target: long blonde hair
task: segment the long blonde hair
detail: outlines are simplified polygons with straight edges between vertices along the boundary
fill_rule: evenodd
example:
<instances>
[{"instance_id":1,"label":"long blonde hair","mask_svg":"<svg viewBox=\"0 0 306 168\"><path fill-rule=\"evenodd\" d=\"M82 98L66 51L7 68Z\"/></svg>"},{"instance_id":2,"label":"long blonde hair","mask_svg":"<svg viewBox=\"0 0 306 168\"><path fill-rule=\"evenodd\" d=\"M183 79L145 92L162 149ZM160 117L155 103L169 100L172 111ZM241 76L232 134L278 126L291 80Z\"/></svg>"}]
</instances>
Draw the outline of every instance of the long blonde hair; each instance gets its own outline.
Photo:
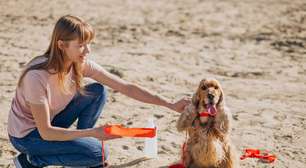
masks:
<instances>
[{"instance_id":1,"label":"long blonde hair","mask_svg":"<svg viewBox=\"0 0 306 168\"><path fill-rule=\"evenodd\" d=\"M64 84L65 78L65 64L67 61L67 57L63 51L59 48L58 43L59 40L66 42L78 39L81 43L86 42L93 40L95 33L92 27L88 23L84 22L81 18L75 16L67 15L60 18L57 22L54 28L52 35L51 41L47 50L42 56L38 56L33 58L30 63L40 57L46 57L47 59L46 61L27 67L23 72L20 77L18 82L18 86L20 86L25 75L31 70L43 69L52 74L57 74L59 79L59 85L62 91L66 91L67 90ZM77 63L72 64L73 71L75 75L75 82L77 91L83 92L82 86L82 82L83 76L81 71L81 65Z\"/></svg>"}]
</instances>

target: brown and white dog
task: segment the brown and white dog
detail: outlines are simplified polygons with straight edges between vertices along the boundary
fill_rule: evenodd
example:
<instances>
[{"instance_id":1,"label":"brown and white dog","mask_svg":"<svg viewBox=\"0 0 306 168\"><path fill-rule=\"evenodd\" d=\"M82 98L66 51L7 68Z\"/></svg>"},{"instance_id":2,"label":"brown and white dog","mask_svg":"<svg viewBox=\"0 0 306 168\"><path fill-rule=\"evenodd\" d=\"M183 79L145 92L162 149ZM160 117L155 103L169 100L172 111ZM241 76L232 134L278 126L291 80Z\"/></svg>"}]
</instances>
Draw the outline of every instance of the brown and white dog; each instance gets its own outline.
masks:
<instances>
[{"instance_id":1,"label":"brown and white dog","mask_svg":"<svg viewBox=\"0 0 306 168\"><path fill-rule=\"evenodd\" d=\"M231 143L230 138L231 126L230 128L231 113L225 106L224 94L220 84L216 79L205 79L200 82L197 90L192 99L192 104L189 105L181 115L177 123L177 128L180 132L186 130L189 135L189 137L186 143L186 147L183 152L183 160L186 168L234 168L238 167L238 161L236 156L234 147Z\"/></svg>"}]
</instances>

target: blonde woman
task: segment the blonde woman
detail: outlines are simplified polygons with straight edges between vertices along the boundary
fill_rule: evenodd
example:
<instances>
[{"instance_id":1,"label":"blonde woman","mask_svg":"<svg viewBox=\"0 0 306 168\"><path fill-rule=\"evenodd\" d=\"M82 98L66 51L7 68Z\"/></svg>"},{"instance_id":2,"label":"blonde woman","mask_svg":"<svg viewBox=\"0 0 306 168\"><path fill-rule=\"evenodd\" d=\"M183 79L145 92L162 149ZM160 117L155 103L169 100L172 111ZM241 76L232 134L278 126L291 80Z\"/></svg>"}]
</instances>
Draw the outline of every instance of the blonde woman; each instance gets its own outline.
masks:
<instances>
[{"instance_id":1,"label":"blonde woman","mask_svg":"<svg viewBox=\"0 0 306 168\"><path fill-rule=\"evenodd\" d=\"M11 108L8 120L8 132L11 144L21 153L14 160L16 167L26 168L43 167L51 165L66 166L103 167L105 161L102 159L101 140L109 140L121 137L107 135L103 131L103 126L93 127L100 115L106 100L106 89L103 85L107 86L137 100L147 103L163 106L180 113L189 101L184 98L175 103L171 103L156 95L151 94L150 92L135 85L127 82L111 74L96 63L87 59L90 52L90 44L94 36L94 31L91 26L80 18L75 16L68 15L60 18L55 25L50 44L46 52L41 56L36 57L29 62L25 70L22 74L19 80L15 96L12 101ZM88 77L97 81L97 83L82 86L83 77ZM72 123L77 120L77 129L68 129ZM106 160L108 155L107 150L105 152Z\"/></svg>"}]
</instances>

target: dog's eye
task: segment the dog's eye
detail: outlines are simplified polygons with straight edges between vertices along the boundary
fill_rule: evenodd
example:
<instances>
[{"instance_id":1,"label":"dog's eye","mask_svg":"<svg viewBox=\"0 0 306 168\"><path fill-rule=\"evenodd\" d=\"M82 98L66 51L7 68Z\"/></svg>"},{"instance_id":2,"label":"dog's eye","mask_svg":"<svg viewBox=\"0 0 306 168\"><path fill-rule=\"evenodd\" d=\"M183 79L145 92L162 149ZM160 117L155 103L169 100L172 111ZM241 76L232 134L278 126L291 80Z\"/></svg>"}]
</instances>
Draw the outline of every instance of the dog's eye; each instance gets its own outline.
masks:
<instances>
[{"instance_id":1,"label":"dog's eye","mask_svg":"<svg viewBox=\"0 0 306 168\"><path fill-rule=\"evenodd\" d=\"M220 88L217 86L214 87L216 90Z\"/></svg>"},{"instance_id":2,"label":"dog's eye","mask_svg":"<svg viewBox=\"0 0 306 168\"><path fill-rule=\"evenodd\" d=\"M201 88L202 90L206 90L208 88L204 85L202 85Z\"/></svg>"}]
</instances>

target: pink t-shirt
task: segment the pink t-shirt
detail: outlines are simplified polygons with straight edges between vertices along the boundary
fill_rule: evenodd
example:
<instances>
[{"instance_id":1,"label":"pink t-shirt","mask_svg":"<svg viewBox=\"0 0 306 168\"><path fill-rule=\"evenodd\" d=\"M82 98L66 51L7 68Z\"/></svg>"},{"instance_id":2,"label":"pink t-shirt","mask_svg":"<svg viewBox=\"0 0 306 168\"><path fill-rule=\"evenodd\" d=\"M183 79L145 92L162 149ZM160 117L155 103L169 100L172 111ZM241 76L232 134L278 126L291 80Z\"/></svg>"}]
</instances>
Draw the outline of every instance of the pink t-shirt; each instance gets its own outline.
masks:
<instances>
[{"instance_id":1,"label":"pink t-shirt","mask_svg":"<svg viewBox=\"0 0 306 168\"><path fill-rule=\"evenodd\" d=\"M46 102L49 104L50 118L51 122L55 116L65 108L72 99L76 93L75 84L73 78L74 74L72 68L71 68L66 77L65 86L70 87L71 88L69 92L63 92L58 86L58 79L57 74L51 74L44 70L31 70L27 72L23 79L20 87L17 87L16 91L15 96L12 101L11 108L9 113L8 122L8 131L9 135L19 138L26 136L29 133L36 128L35 122L32 114L30 108L29 103L38 104L42 104ZM89 60L84 63L83 76L88 77L95 79L95 77L99 72L103 72L103 68L94 62ZM35 60L31 63L29 65L40 63L46 60L45 56Z\"/></svg>"}]
</instances>

